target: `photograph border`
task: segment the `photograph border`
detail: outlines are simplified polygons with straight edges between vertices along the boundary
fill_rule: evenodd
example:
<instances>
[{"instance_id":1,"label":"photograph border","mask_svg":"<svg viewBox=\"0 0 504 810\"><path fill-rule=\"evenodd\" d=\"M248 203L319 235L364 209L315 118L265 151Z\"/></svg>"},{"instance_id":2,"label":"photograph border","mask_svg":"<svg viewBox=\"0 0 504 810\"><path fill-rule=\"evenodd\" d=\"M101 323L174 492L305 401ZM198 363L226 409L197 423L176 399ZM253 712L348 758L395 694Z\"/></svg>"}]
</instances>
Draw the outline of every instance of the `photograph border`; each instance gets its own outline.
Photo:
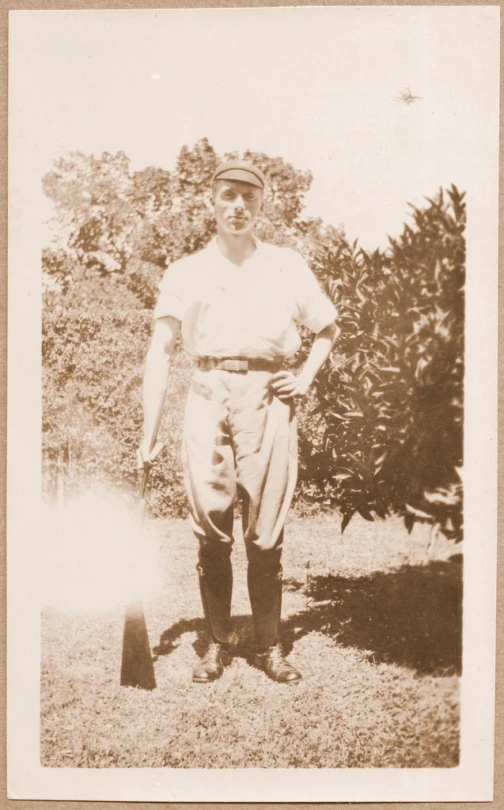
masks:
<instances>
[{"instance_id":1,"label":"photograph border","mask_svg":"<svg viewBox=\"0 0 504 810\"><path fill-rule=\"evenodd\" d=\"M84 10L206 8L232 8L311 6L368 6L399 5L390 3L345 3L255 2L185 2L154 4L143 3L97 2L60 3L40 2L29 4L9 2L0 14L0 24L2 100L1 108L2 130L2 176L4 180L1 204L2 229L0 237L4 268L7 268L7 128L8 87L7 60L8 56L7 33L8 27L7 16L9 10ZM502 635L504 619L504 583L502 559L504 510L499 503L499 540L497 578L498 585L497 606L497 672L496 689L495 788L493 802L450 802L451 807L463 809L482 806L499 808L504 806L504 690L503 682L504 654ZM90 801L20 800L6 799L6 807L27 809L32 808L84 808L88 810L113 807L119 810L129 807L157 808L161 802L126 801L98 802ZM3 380L7 380L7 269L1 275L0 297L2 302L0 313L3 340L1 357ZM502 189L504 147L502 141L502 130L504 99L502 87L502 60L501 56L500 118L501 124L500 157L499 236L499 267L503 256L502 241L504 230L502 219L503 203ZM2 628L3 652L1 662L2 683L5 688L7 677L6 648L6 601L7 587L4 564L2 572L3 617ZM184 807L259 807L265 803L228 802L162 802L162 804ZM6 495L7 485L5 468L3 469L2 549L6 560ZM0 409L5 427L2 433L2 448L6 459L6 436L7 386L3 385ZM335 807L345 803L275 802L267 804L280 804L287 808L300 807ZM6 776L6 740L4 728L0 750L3 776ZM366 803L352 802L352 806L366 808L371 804L375 807L385 807L392 802L379 803L371 801ZM449 5L460 6L500 6L500 4L480 2L464 3L457 2ZM499 474L504 458L504 449L499 447ZM500 378L498 399L502 399L504 384ZM2 705L6 713L6 688L2 692ZM404 5L445 5L441 3L409 3ZM499 298L499 323L503 313L503 302ZM409 807L423 807L424 803L408 803ZM441 802L429 802L429 807L437 807ZM499 355L502 355L502 336L500 336ZM503 42L501 18L501 54ZM500 278L499 289L503 286Z\"/></svg>"}]
</instances>

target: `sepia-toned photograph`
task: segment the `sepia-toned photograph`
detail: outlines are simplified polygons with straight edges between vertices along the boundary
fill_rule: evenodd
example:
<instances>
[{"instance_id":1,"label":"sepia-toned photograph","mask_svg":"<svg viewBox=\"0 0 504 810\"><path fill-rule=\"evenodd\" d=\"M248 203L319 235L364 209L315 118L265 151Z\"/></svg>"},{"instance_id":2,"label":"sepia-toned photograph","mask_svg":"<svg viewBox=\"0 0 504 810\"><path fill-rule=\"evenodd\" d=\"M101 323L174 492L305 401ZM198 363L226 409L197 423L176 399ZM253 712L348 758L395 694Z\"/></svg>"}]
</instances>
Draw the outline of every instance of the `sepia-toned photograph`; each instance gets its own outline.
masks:
<instances>
[{"instance_id":1,"label":"sepia-toned photograph","mask_svg":"<svg viewBox=\"0 0 504 810\"><path fill-rule=\"evenodd\" d=\"M495 611L495 434L499 19L497 7L403 7L362 7L10 12L9 506L11 653L9 730L11 798L213 800L454 800L491 798ZM214 781L223 770L230 774L226 788ZM19 677L23 658L31 660L30 673ZM29 739L29 768L19 753Z\"/></svg>"}]
</instances>

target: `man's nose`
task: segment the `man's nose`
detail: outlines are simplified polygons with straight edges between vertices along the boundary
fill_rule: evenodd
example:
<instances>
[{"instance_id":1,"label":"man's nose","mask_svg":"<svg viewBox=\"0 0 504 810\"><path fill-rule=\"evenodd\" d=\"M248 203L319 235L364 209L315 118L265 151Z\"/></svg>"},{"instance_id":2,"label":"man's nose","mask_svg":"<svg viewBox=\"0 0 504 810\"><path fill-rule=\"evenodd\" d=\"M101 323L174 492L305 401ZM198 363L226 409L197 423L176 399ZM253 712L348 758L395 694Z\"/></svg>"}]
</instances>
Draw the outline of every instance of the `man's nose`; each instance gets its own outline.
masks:
<instances>
[{"instance_id":1,"label":"man's nose","mask_svg":"<svg viewBox=\"0 0 504 810\"><path fill-rule=\"evenodd\" d=\"M244 202L243 197L239 196L235 199L234 204L234 208L238 210L243 210L245 206L244 207Z\"/></svg>"}]
</instances>

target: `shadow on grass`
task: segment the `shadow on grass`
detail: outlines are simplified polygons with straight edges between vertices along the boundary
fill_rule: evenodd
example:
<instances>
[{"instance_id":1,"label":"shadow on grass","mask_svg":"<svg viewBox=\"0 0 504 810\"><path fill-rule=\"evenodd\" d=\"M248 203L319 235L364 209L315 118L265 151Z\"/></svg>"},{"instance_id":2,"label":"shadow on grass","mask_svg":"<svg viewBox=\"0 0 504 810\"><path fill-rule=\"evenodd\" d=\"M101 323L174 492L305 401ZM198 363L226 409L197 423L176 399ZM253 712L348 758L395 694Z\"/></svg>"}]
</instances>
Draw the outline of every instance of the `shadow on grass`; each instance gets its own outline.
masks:
<instances>
[{"instance_id":1,"label":"shadow on grass","mask_svg":"<svg viewBox=\"0 0 504 810\"><path fill-rule=\"evenodd\" d=\"M288 653L297 639L311 632L320 632L336 640L338 644L367 651L371 660L376 663L393 663L413 669L420 675L432 674L447 675L461 673L462 645L462 566L454 561L434 561L425 566L406 566L389 573L379 572L359 578L348 578L328 575L313 577L305 591L308 599L307 609L286 619L281 630L285 649Z\"/></svg>"},{"instance_id":2,"label":"shadow on grass","mask_svg":"<svg viewBox=\"0 0 504 810\"><path fill-rule=\"evenodd\" d=\"M193 647L198 656L202 657L206 649L209 639L206 622L203 618L182 619L175 623L161 634L159 644L153 648L154 661L161 657L171 654L178 646L178 642L185 633L196 633L196 638L193 643ZM233 650L234 657L243 657L250 662L254 655L252 621L250 616L233 616L233 629L238 639L237 643Z\"/></svg>"},{"instance_id":3,"label":"shadow on grass","mask_svg":"<svg viewBox=\"0 0 504 810\"><path fill-rule=\"evenodd\" d=\"M380 572L357 578L348 578L329 575L312 577L307 587L303 584L289 579L286 589L304 591L307 601L307 608L282 621L281 633L284 650L288 654L297 640L310 633L321 633L335 640L339 645L364 650L373 663L393 663L415 670L418 675L449 675L461 672L462 642L462 566L455 561L434 561L425 566L405 566L393 572ZM202 655L206 641L206 628L203 618L179 621L164 632L154 652L157 657L170 654L183 633L196 632L195 651ZM250 660L253 654L253 636L250 616L236 616L233 622L240 640L235 655Z\"/></svg>"}]
</instances>

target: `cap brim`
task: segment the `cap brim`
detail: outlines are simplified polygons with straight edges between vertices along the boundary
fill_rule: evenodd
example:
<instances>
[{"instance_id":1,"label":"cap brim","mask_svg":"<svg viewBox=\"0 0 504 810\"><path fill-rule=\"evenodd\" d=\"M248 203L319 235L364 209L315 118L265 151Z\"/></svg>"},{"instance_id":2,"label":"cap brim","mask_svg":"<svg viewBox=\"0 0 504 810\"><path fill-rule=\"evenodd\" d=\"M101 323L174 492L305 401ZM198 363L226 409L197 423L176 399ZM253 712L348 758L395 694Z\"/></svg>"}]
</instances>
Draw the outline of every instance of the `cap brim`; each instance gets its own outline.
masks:
<instances>
[{"instance_id":1,"label":"cap brim","mask_svg":"<svg viewBox=\"0 0 504 810\"><path fill-rule=\"evenodd\" d=\"M228 169L219 174L214 179L214 183L218 180L232 180L244 182L257 187L263 190L264 185L260 178L255 175L251 172L243 169Z\"/></svg>"}]
</instances>

